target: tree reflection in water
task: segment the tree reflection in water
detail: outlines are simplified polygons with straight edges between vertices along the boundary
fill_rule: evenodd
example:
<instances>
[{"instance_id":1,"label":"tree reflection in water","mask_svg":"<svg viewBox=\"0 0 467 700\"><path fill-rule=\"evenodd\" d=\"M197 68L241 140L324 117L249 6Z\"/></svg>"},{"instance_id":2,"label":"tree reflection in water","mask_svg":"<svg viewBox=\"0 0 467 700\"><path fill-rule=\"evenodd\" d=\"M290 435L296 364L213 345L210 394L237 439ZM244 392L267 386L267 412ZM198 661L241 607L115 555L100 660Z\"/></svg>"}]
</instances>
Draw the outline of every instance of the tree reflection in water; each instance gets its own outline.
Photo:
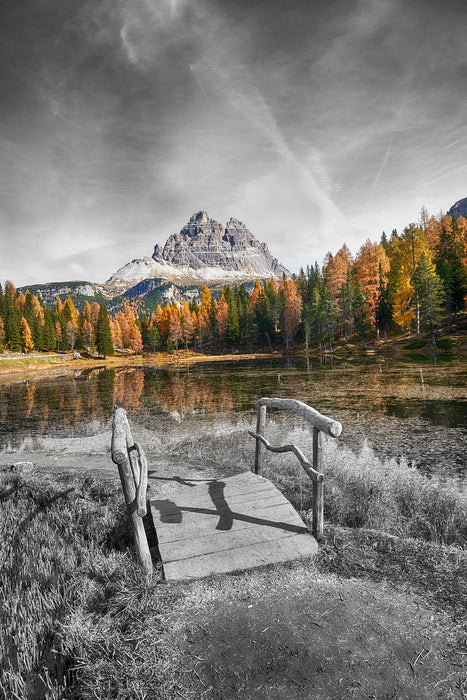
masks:
<instances>
[{"instance_id":1,"label":"tree reflection in water","mask_svg":"<svg viewBox=\"0 0 467 700\"><path fill-rule=\"evenodd\" d=\"M206 424L222 418L233 423L234 416L253 420L255 400L261 396L277 396L297 398L342 422L344 430L340 441L358 451L366 441L382 456L399 457L404 455L409 462L428 471L441 468L465 470L467 411L467 368L464 362L423 365L392 361L340 362L321 364L318 359L298 360L291 358L285 360L206 364L178 370L155 367L87 370L76 376L63 375L52 378L14 383L0 387L0 452L19 448L24 441L44 437L57 438L96 435L110 429L113 407L117 402L130 413L133 421L158 434L162 423L171 417L186 423L184 429L199 439Z\"/></svg>"}]
</instances>

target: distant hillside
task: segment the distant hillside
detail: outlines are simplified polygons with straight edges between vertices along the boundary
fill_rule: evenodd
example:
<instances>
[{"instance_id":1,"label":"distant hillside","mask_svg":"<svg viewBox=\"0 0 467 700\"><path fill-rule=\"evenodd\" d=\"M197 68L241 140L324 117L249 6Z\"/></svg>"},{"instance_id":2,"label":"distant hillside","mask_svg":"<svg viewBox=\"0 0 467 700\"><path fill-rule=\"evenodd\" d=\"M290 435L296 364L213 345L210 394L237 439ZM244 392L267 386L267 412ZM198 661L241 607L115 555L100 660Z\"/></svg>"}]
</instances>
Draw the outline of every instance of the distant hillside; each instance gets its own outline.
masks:
<instances>
[{"instance_id":1,"label":"distant hillside","mask_svg":"<svg viewBox=\"0 0 467 700\"><path fill-rule=\"evenodd\" d=\"M462 198L464 199L459 200L448 210L447 215L456 217L457 218L462 216L467 218L467 198Z\"/></svg>"}]
</instances>

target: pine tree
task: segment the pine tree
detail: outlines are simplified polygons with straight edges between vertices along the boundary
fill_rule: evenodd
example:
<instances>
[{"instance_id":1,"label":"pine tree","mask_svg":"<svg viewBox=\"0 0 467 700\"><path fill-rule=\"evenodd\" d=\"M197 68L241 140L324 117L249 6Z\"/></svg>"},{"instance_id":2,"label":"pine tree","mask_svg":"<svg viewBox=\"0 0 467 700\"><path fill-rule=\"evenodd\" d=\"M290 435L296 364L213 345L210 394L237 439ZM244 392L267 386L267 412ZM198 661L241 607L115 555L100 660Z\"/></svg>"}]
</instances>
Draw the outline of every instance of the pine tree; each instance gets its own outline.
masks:
<instances>
[{"instance_id":1,"label":"pine tree","mask_svg":"<svg viewBox=\"0 0 467 700\"><path fill-rule=\"evenodd\" d=\"M253 337L254 329L253 312L250 303L249 296L244 284L241 284L235 295L237 304L239 325L240 342L245 345L251 341Z\"/></svg>"},{"instance_id":2,"label":"pine tree","mask_svg":"<svg viewBox=\"0 0 467 700\"><path fill-rule=\"evenodd\" d=\"M20 325L21 319L21 314L16 306L15 301L16 290L11 282L7 282L6 285L3 303L4 311L4 321L5 345L10 351L17 352L22 350L22 342Z\"/></svg>"},{"instance_id":3,"label":"pine tree","mask_svg":"<svg viewBox=\"0 0 467 700\"><path fill-rule=\"evenodd\" d=\"M370 326L368 314L368 303L360 283L358 283L355 288L352 302L355 327L363 343L365 344L367 334L369 330Z\"/></svg>"},{"instance_id":4,"label":"pine tree","mask_svg":"<svg viewBox=\"0 0 467 700\"><path fill-rule=\"evenodd\" d=\"M233 346L239 343L240 335L237 303L234 295L230 287L226 287L224 290L225 297L228 304L228 309L226 325L226 338L227 344Z\"/></svg>"},{"instance_id":5,"label":"pine tree","mask_svg":"<svg viewBox=\"0 0 467 700\"><path fill-rule=\"evenodd\" d=\"M414 276L413 283L415 288L419 295L420 301L420 317L421 321L430 331L432 347L436 347L434 332L441 322L445 294L441 280L435 271L435 267L428 257L423 253L417 266Z\"/></svg>"},{"instance_id":6,"label":"pine tree","mask_svg":"<svg viewBox=\"0 0 467 700\"><path fill-rule=\"evenodd\" d=\"M105 305L101 304L100 306L100 310L97 322L96 337L97 352L105 357L114 354L114 348L112 340L110 325L107 309Z\"/></svg>"},{"instance_id":7,"label":"pine tree","mask_svg":"<svg viewBox=\"0 0 467 700\"><path fill-rule=\"evenodd\" d=\"M156 349L160 347L161 340L158 328L154 318L150 324L148 331L148 340L153 352L155 353Z\"/></svg>"},{"instance_id":8,"label":"pine tree","mask_svg":"<svg viewBox=\"0 0 467 700\"><path fill-rule=\"evenodd\" d=\"M55 327L52 315L50 309L46 307L44 310L44 317L45 321L43 339L43 346L45 350L52 351L56 349L56 334Z\"/></svg>"},{"instance_id":9,"label":"pine tree","mask_svg":"<svg viewBox=\"0 0 467 700\"><path fill-rule=\"evenodd\" d=\"M389 299L389 283L385 281L385 279L381 268L380 271L379 295L375 312L377 331L383 331L385 342L387 339L387 332L390 327L392 319L393 309L392 305Z\"/></svg>"},{"instance_id":10,"label":"pine tree","mask_svg":"<svg viewBox=\"0 0 467 700\"><path fill-rule=\"evenodd\" d=\"M436 249L434 261L436 266L436 271L443 283L445 292L446 308L449 325L451 320L451 314L455 314L464 308L467 291L467 273L462 262L465 254L465 250L462 238L462 230L453 216L451 221L446 223L451 224L443 226Z\"/></svg>"},{"instance_id":11,"label":"pine tree","mask_svg":"<svg viewBox=\"0 0 467 700\"><path fill-rule=\"evenodd\" d=\"M341 287L339 298L339 321L341 329L341 335L344 334L345 342L352 337L353 331L354 316L353 313L353 303L355 288L355 284L353 276L349 270L345 283Z\"/></svg>"}]
</instances>

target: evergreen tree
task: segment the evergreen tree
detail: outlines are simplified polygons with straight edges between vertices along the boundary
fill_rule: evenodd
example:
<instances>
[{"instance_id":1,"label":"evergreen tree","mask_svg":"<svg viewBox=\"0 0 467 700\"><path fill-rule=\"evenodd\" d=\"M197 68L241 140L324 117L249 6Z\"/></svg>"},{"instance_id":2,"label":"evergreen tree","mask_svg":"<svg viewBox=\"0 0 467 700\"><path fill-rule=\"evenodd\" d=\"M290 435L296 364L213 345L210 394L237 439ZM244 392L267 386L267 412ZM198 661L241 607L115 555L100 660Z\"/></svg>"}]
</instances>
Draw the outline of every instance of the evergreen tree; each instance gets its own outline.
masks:
<instances>
[{"instance_id":1,"label":"evergreen tree","mask_svg":"<svg viewBox=\"0 0 467 700\"><path fill-rule=\"evenodd\" d=\"M368 304L362 288L361 284L357 284L354 291L352 303L353 308L355 328L364 344L365 344L367 334L370 327L368 316Z\"/></svg>"},{"instance_id":2,"label":"evergreen tree","mask_svg":"<svg viewBox=\"0 0 467 700\"><path fill-rule=\"evenodd\" d=\"M353 324L354 320L353 311L353 301L355 289L355 284L353 276L349 270L345 283L341 287L339 297L339 320L341 328L341 335L344 335L345 342L352 337L353 331Z\"/></svg>"},{"instance_id":3,"label":"evergreen tree","mask_svg":"<svg viewBox=\"0 0 467 700\"><path fill-rule=\"evenodd\" d=\"M240 332L237 303L234 295L229 286L224 289L224 293L228 306L227 320L226 327L226 338L227 344L233 346L239 343L240 337Z\"/></svg>"},{"instance_id":4,"label":"evergreen tree","mask_svg":"<svg viewBox=\"0 0 467 700\"><path fill-rule=\"evenodd\" d=\"M153 352L155 352L157 348L160 348L161 340L158 328L156 323L151 323L148 330L148 342L151 347Z\"/></svg>"},{"instance_id":5,"label":"evergreen tree","mask_svg":"<svg viewBox=\"0 0 467 700\"><path fill-rule=\"evenodd\" d=\"M376 324L378 332L383 330L385 342L387 339L387 332L390 327L392 319L393 309L389 297L389 283L386 283L381 267L380 269L379 282L379 293L375 312L376 320Z\"/></svg>"},{"instance_id":6,"label":"evergreen tree","mask_svg":"<svg viewBox=\"0 0 467 700\"><path fill-rule=\"evenodd\" d=\"M101 304L100 306L100 310L97 322L96 339L97 352L105 357L114 354L114 349L111 332L109 319L107 309L105 305Z\"/></svg>"},{"instance_id":7,"label":"evergreen tree","mask_svg":"<svg viewBox=\"0 0 467 700\"><path fill-rule=\"evenodd\" d=\"M21 318L21 314L15 303L15 298L16 290L12 293L11 288L13 285L9 288L9 283L7 282L3 303L4 311L4 323L5 345L10 351L17 352L22 351L22 343L20 326Z\"/></svg>"},{"instance_id":8,"label":"evergreen tree","mask_svg":"<svg viewBox=\"0 0 467 700\"><path fill-rule=\"evenodd\" d=\"M56 350L56 336L55 327L52 315L50 309L46 307L44 310L44 316L45 322L43 338L43 349L50 351Z\"/></svg>"},{"instance_id":9,"label":"evergreen tree","mask_svg":"<svg viewBox=\"0 0 467 700\"><path fill-rule=\"evenodd\" d=\"M436 249L434 261L436 266L436 271L444 284L446 309L448 317L448 323L450 323L452 314L456 315L458 311L462 310L465 305L465 296L467 293L467 273L462 262L465 252L464 245L462 239L462 232L454 216L449 227L443 225Z\"/></svg>"},{"instance_id":10,"label":"evergreen tree","mask_svg":"<svg viewBox=\"0 0 467 700\"><path fill-rule=\"evenodd\" d=\"M247 291L244 284L241 284L235 294L238 312L240 342L243 344L247 344L252 340L254 328L253 313Z\"/></svg>"},{"instance_id":11,"label":"evergreen tree","mask_svg":"<svg viewBox=\"0 0 467 700\"><path fill-rule=\"evenodd\" d=\"M416 268L413 280L414 287L418 293L420 301L420 317L422 324L426 326L430 331L431 337L431 346L436 347L434 332L441 322L445 293L442 282L435 271L435 267L428 257L423 253Z\"/></svg>"}]
</instances>

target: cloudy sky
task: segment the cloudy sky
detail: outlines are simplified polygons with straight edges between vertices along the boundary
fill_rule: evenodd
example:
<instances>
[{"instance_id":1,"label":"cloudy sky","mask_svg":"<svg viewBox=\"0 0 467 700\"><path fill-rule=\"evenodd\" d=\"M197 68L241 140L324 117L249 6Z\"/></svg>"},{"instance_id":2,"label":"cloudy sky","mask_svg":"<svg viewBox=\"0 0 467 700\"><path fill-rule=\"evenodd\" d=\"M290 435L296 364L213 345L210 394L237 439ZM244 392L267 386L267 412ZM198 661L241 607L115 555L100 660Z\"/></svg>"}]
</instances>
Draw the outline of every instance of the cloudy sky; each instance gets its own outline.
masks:
<instances>
[{"instance_id":1,"label":"cloudy sky","mask_svg":"<svg viewBox=\"0 0 467 700\"><path fill-rule=\"evenodd\" d=\"M103 281L130 259L152 254L154 243L162 243L200 209L224 224L231 215L241 220L293 272L337 250L345 240L354 253L369 236L372 240L419 219L422 204L434 215L467 195L467 5L461 0L145 0L2 0L0 12L0 280L10 279L17 285L73 279Z\"/></svg>"}]
</instances>

